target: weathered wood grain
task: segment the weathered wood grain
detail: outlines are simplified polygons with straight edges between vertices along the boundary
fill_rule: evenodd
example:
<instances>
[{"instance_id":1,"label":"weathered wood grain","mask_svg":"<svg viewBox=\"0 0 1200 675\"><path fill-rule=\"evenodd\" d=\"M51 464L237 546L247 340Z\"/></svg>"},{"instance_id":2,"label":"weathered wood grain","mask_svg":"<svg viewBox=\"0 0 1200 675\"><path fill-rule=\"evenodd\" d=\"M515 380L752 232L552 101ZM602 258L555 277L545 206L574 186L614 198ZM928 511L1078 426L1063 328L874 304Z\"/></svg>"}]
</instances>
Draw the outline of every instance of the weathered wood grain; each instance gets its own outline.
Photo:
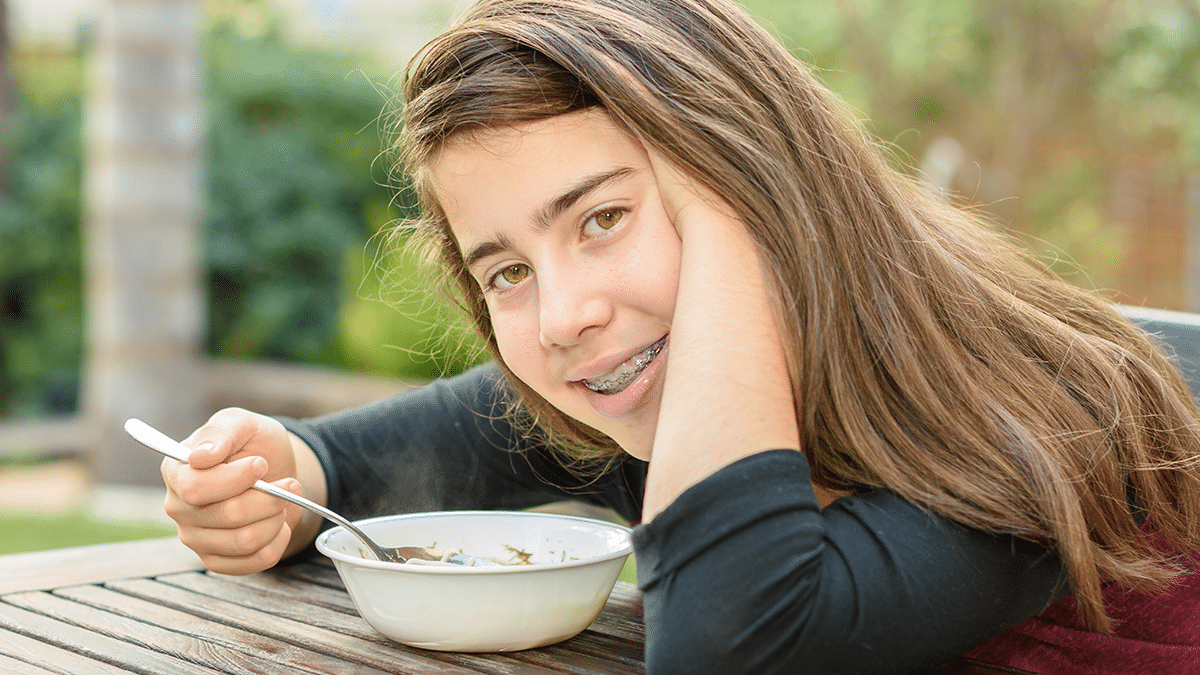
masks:
<instances>
[{"instance_id":1,"label":"weathered wood grain","mask_svg":"<svg viewBox=\"0 0 1200 675\"><path fill-rule=\"evenodd\" d=\"M296 597L296 592L302 592L306 604L316 605L358 617L358 613L346 590L307 582L297 578L281 575L272 570L266 573L237 576L221 575L209 572L204 575L219 579L232 586L238 586L253 594L264 593L290 598ZM159 579L169 579L170 574Z\"/></svg>"},{"instance_id":2,"label":"weathered wood grain","mask_svg":"<svg viewBox=\"0 0 1200 675\"><path fill-rule=\"evenodd\" d=\"M315 587L330 590L290 578L268 580L277 575L269 572L243 577L230 577L219 575L189 573L159 577L159 582L248 607L256 608L277 616L285 616L292 619L403 650L413 651L428 658L438 658L485 672L501 674L518 673L530 675L569 672L583 660L576 654L570 652L570 662L544 661L539 665L527 659L507 653L493 654L457 654L414 650L396 643L378 633L358 616L347 596L341 611L322 606L309 605L310 594ZM636 648L640 655L640 641Z\"/></svg>"},{"instance_id":3,"label":"weathered wood grain","mask_svg":"<svg viewBox=\"0 0 1200 675\"><path fill-rule=\"evenodd\" d=\"M456 654L415 650L392 641L371 628L351 607L349 613L318 605L308 605L309 592L315 586L291 580L284 581L282 586L271 586L275 592L290 589L290 594L261 591L253 586L243 586L240 582L253 577L271 577L270 573L246 577L225 577L220 575L188 574L161 576L157 581L213 598L252 608L382 645L388 649L393 649L495 675L550 675L561 671L551 671L515 662L503 655Z\"/></svg>"},{"instance_id":4,"label":"weathered wood grain","mask_svg":"<svg viewBox=\"0 0 1200 675\"><path fill-rule=\"evenodd\" d=\"M281 641L253 627L230 622L215 613L197 614L98 586L82 586L56 590L54 596L75 601L101 611L158 627L170 626L153 632L153 638L144 633L122 635L123 639L147 638L150 647L220 669L232 669L246 664L247 672L301 672L335 675L346 673L377 675L395 671L376 668L366 664L334 658L291 642ZM128 580L116 584L156 583L148 580Z\"/></svg>"},{"instance_id":5,"label":"weathered wood grain","mask_svg":"<svg viewBox=\"0 0 1200 675\"><path fill-rule=\"evenodd\" d=\"M84 673L100 675L115 675L133 672L148 675L213 675L220 672L161 654L136 644L132 644L46 615L10 604L0 604L0 629L0 638L6 652L10 649L21 650L39 663L53 664L69 675L78 675ZM17 596L17 600L50 595L45 593L31 592ZM6 596L4 602L10 602L15 596Z\"/></svg>"},{"instance_id":6,"label":"weathered wood grain","mask_svg":"<svg viewBox=\"0 0 1200 675\"><path fill-rule=\"evenodd\" d=\"M280 616L255 608L247 607L209 596L203 596L188 590L146 579L116 581L108 586L122 593L138 597L156 605L184 610L196 616L220 621L226 624L326 654L348 663L359 663L389 672L406 673L439 673L462 674L480 672L452 663L454 656L436 652L422 652L418 655L394 643L382 644L376 641L335 632L326 628Z\"/></svg>"},{"instance_id":7,"label":"weathered wood grain","mask_svg":"<svg viewBox=\"0 0 1200 675\"><path fill-rule=\"evenodd\" d=\"M44 668L4 655L0 652L0 672L10 675L62 675L62 671L48 670Z\"/></svg>"}]
</instances>

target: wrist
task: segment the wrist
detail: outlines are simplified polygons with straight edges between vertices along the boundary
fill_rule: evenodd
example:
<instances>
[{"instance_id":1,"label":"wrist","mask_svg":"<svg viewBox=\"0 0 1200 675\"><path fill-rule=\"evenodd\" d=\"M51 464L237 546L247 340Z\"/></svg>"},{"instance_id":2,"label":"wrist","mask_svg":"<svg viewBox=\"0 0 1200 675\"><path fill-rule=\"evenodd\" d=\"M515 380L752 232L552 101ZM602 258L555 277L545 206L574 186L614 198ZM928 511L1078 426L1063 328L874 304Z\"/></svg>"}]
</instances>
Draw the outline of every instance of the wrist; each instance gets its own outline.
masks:
<instances>
[{"instance_id":1,"label":"wrist","mask_svg":"<svg viewBox=\"0 0 1200 675\"><path fill-rule=\"evenodd\" d=\"M324 472L316 455L298 436L289 433L296 469L296 479L300 484L302 496L322 506L327 506L328 496ZM284 555L285 558L301 551L311 543L319 532L323 522L322 517L305 509L295 507L300 513L299 518L288 523L292 530L291 539Z\"/></svg>"}]
</instances>

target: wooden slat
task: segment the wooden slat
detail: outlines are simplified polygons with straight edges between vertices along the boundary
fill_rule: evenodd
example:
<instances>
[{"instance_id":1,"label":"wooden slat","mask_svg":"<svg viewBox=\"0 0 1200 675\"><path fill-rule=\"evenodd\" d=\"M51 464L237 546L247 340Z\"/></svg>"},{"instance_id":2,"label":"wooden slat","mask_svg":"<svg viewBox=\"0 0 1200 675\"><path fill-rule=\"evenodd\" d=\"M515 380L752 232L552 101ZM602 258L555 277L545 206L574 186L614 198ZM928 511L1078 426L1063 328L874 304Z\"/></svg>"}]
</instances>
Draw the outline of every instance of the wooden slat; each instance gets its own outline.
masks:
<instances>
[{"instance_id":1,"label":"wooden slat","mask_svg":"<svg viewBox=\"0 0 1200 675\"><path fill-rule=\"evenodd\" d=\"M48 670L44 668L0 654L0 671L8 675L63 675L63 671L56 671Z\"/></svg>"},{"instance_id":2,"label":"wooden slat","mask_svg":"<svg viewBox=\"0 0 1200 675\"><path fill-rule=\"evenodd\" d=\"M641 673L644 669L643 661L644 629L642 625L642 594L634 585L619 581L615 586L602 617L583 634L558 645L529 652L516 653L512 656L534 665L560 668L567 672L593 673L600 672L627 673ZM335 569L322 558L281 568L274 572L284 576L343 590L344 586ZM592 644L597 640L602 641L597 645Z\"/></svg>"},{"instance_id":3,"label":"wooden slat","mask_svg":"<svg viewBox=\"0 0 1200 675\"><path fill-rule=\"evenodd\" d=\"M278 616L345 634L383 642L388 640L380 635L361 618L351 605L348 611L341 608L335 609L311 602L308 589L319 588L308 584L301 586L296 582L274 587L269 591L245 583L246 579L272 577L268 574L245 577L227 577L193 572L157 577L157 582L246 607L260 610ZM134 588L132 592L161 603L162 596L154 595L148 596ZM114 588L126 588L114 584Z\"/></svg>"},{"instance_id":4,"label":"wooden slat","mask_svg":"<svg viewBox=\"0 0 1200 675\"><path fill-rule=\"evenodd\" d=\"M243 592L254 595L263 594L293 598L302 588L304 603L359 617L358 611L345 590L306 582L270 571L265 573L240 576L231 576L215 574L210 572L203 575L219 580L232 587L238 587ZM170 583L177 577L186 579L201 573L185 573L178 575L164 575L158 580ZM239 592L235 588L231 593Z\"/></svg>"},{"instance_id":5,"label":"wooden slat","mask_svg":"<svg viewBox=\"0 0 1200 675\"><path fill-rule=\"evenodd\" d=\"M588 629L578 635L566 641L538 650L541 656L547 656L564 663L588 664L588 668L605 673L634 675L644 673L643 648L642 644L610 638Z\"/></svg>"},{"instance_id":6,"label":"wooden slat","mask_svg":"<svg viewBox=\"0 0 1200 675\"><path fill-rule=\"evenodd\" d=\"M96 675L124 675L127 671L67 650L28 636L0 628L0 653L16 660L43 664L54 672L63 675L76 675L80 673L92 673ZM16 608L6 608L0 604L0 623L9 611L17 612ZM17 618L24 616L22 611Z\"/></svg>"},{"instance_id":7,"label":"wooden slat","mask_svg":"<svg viewBox=\"0 0 1200 675\"><path fill-rule=\"evenodd\" d=\"M592 625L590 629L608 635L644 644L645 635L643 624L642 593L632 584L617 582L603 612ZM290 600L296 596L299 580L296 575L288 575L274 570L267 573L242 576L230 576L207 574L243 588L250 594L266 593L276 595ZM349 614L358 617L358 612L345 590L304 582L303 595L305 602ZM186 586L200 592L206 592L194 587L199 582L190 580L191 575L182 574L177 582L174 576L165 576L159 580L169 583ZM235 596L239 591L230 589L228 593ZM321 578L328 581L322 573Z\"/></svg>"},{"instance_id":8,"label":"wooden slat","mask_svg":"<svg viewBox=\"0 0 1200 675\"><path fill-rule=\"evenodd\" d=\"M319 587L294 581L279 580L282 586L272 586L269 592L243 583L247 580L269 578L275 576L269 573L237 577L192 573L160 577L157 581L213 598L256 609L380 644L392 649L398 649L484 672L497 674L552 675L561 671L549 670L514 660L503 654L444 653L410 649L387 638L376 631L360 617L351 604L348 612L308 603L310 590Z\"/></svg>"},{"instance_id":9,"label":"wooden slat","mask_svg":"<svg viewBox=\"0 0 1200 675\"><path fill-rule=\"evenodd\" d=\"M221 621L227 625L253 631L277 640L306 647L345 661L347 665L359 663L390 672L407 673L478 673L440 659L454 657L435 652L423 652L415 654L399 645L392 646L335 632L328 629L207 596L203 596L180 588L146 579L131 579L110 583L107 587L155 604L188 612L195 616Z\"/></svg>"},{"instance_id":10,"label":"wooden slat","mask_svg":"<svg viewBox=\"0 0 1200 675\"><path fill-rule=\"evenodd\" d=\"M318 559L307 562L302 562L277 568L271 571L276 574L340 590L345 592L345 586L332 564L326 564L324 559Z\"/></svg>"},{"instance_id":11,"label":"wooden slat","mask_svg":"<svg viewBox=\"0 0 1200 675\"><path fill-rule=\"evenodd\" d=\"M67 674L121 675L131 672L147 675L213 675L220 672L161 654L138 645L129 643L16 606L0 604L0 627L8 630L0 632L4 650L22 650L36 660L61 668Z\"/></svg>"},{"instance_id":12,"label":"wooden slat","mask_svg":"<svg viewBox=\"0 0 1200 675\"><path fill-rule=\"evenodd\" d=\"M173 538L167 538L80 547L0 556L0 595L16 592L53 589L58 587L101 582L105 580L149 576L204 569L197 555Z\"/></svg>"},{"instance_id":13,"label":"wooden slat","mask_svg":"<svg viewBox=\"0 0 1200 675\"><path fill-rule=\"evenodd\" d=\"M344 673L379 675L385 671L357 663L349 663L242 628L232 627L219 620L207 619L96 586L79 586L55 591L54 598L64 603L69 600L92 609L91 613L78 609L69 609L66 604L50 607L44 605L43 611L61 611L75 621L87 620L89 628L99 631L111 631L115 637L131 641L140 641L148 647L177 657L195 661L223 671L245 673L290 673L299 672L333 675ZM127 627L139 623L145 625L132 630L108 626L96 618L104 614L122 617Z\"/></svg>"},{"instance_id":14,"label":"wooden slat","mask_svg":"<svg viewBox=\"0 0 1200 675\"><path fill-rule=\"evenodd\" d=\"M331 673L381 672L519 675L552 675L559 673L636 675L642 673L641 651L644 638L640 593L629 584L618 584L600 618L581 635L548 648L501 654L461 654L411 649L382 637L360 618L333 566L322 557L243 578L203 572L199 560L174 538L0 557L0 615L0 627L11 626L11 632L0 631L0 656L33 673L131 672L158 673L326 672ZM59 588L53 594L29 590ZM111 579L103 588L88 584Z\"/></svg>"},{"instance_id":15,"label":"wooden slat","mask_svg":"<svg viewBox=\"0 0 1200 675\"><path fill-rule=\"evenodd\" d=\"M594 675L600 673L607 675L644 675L644 668L640 658L635 663L613 657L607 654L595 654L591 650L579 648L580 643L588 638L586 632L562 643L537 649L513 653L512 657L533 665L559 669L563 672L581 675Z\"/></svg>"}]
</instances>

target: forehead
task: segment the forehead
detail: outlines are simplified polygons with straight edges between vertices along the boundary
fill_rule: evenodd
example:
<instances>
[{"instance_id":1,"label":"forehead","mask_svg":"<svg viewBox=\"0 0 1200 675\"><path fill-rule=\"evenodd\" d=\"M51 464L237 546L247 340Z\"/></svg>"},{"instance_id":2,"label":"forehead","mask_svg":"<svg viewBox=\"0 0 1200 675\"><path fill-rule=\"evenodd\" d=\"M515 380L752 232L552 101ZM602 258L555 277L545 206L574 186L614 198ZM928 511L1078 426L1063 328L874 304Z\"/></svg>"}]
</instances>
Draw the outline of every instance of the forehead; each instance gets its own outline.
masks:
<instances>
[{"instance_id":1,"label":"forehead","mask_svg":"<svg viewBox=\"0 0 1200 675\"><path fill-rule=\"evenodd\" d=\"M527 216L580 177L619 167L648 167L648 159L642 145L620 128L600 109L589 109L525 124L484 130L451 138L431 163L429 174L435 196L457 234L462 227L475 225L482 219L493 218L497 209L504 209L507 216Z\"/></svg>"}]
</instances>

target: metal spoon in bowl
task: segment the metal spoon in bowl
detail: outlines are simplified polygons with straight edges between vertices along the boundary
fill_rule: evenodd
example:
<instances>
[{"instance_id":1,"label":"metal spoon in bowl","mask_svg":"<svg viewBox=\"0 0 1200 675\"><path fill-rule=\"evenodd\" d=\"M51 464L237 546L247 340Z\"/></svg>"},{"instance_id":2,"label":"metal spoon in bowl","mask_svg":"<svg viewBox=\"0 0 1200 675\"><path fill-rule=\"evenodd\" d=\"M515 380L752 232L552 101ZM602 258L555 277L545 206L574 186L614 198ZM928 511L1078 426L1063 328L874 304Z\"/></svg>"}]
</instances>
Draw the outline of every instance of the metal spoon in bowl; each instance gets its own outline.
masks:
<instances>
[{"instance_id":1,"label":"metal spoon in bowl","mask_svg":"<svg viewBox=\"0 0 1200 675\"><path fill-rule=\"evenodd\" d=\"M424 563L437 562L466 566L481 567L501 566L497 562L462 553L451 553L423 547L383 547L377 544L360 529L344 517L320 505L259 479L253 488L291 502L316 513L340 525L358 537L379 560L399 563L412 562ZM126 432L140 443L168 457L187 464L190 451L179 443L139 419L131 418L124 425Z\"/></svg>"}]
</instances>

